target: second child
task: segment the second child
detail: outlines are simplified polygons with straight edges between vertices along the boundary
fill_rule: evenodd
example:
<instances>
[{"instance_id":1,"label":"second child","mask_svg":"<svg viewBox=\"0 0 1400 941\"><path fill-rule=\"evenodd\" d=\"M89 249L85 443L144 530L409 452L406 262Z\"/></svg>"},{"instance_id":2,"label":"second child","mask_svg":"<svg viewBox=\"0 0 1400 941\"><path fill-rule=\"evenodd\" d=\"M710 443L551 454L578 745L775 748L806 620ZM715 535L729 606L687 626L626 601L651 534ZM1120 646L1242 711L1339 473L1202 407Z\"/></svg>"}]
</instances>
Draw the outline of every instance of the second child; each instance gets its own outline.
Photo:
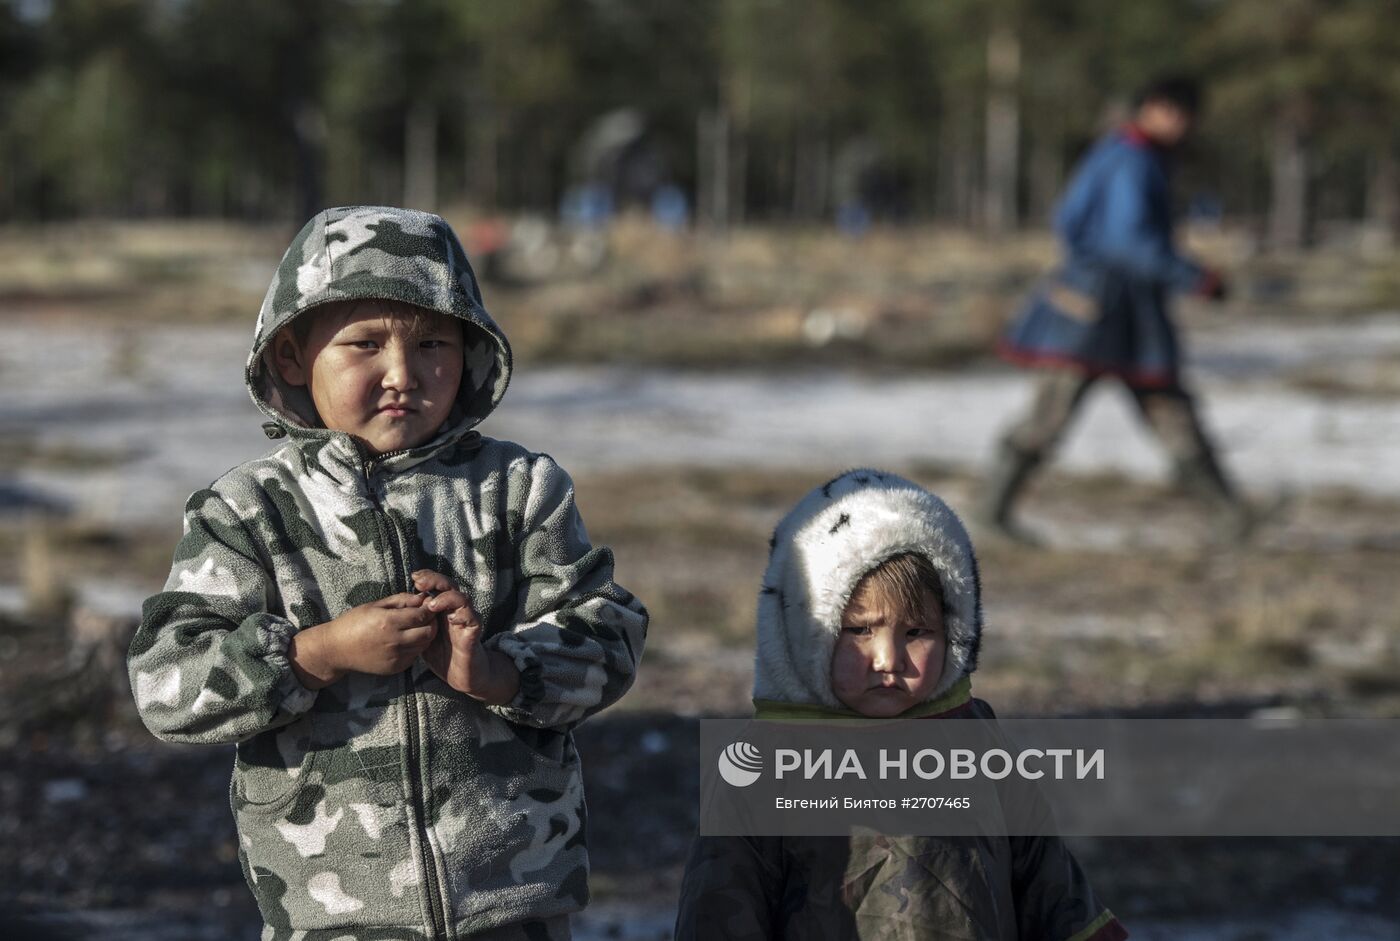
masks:
<instances>
[{"instance_id":1,"label":"second child","mask_svg":"<svg viewBox=\"0 0 1400 941\"><path fill-rule=\"evenodd\" d=\"M943 501L905 479L875 470L855 470L809 493L777 526L759 600L755 695L757 720L995 718L990 707L970 694L981 638L981 600L977 564L966 529ZM1071 941L1120 941L1128 935L1112 913L1099 904L1079 866L1058 836L887 836L861 832L847 837L726 836L697 838L685 872L675 937L679 941L911 941L924 938Z\"/></svg>"}]
</instances>

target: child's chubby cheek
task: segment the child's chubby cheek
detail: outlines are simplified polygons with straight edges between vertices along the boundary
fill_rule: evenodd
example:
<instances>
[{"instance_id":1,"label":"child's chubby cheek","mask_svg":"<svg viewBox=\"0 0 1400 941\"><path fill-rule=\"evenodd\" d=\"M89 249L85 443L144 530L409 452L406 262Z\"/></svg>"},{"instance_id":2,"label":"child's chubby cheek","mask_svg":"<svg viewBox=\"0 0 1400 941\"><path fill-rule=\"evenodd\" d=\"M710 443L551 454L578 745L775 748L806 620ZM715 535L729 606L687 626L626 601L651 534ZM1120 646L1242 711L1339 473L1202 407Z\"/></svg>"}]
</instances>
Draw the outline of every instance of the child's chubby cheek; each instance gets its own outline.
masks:
<instances>
[{"instance_id":1,"label":"child's chubby cheek","mask_svg":"<svg viewBox=\"0 0 1400 941\"><path fill-rule=\"evenodd\" d=\"M843 630L834 648L831 664L832 692L843 705L862 715L883 718L894 717L927 700L937 686L943 667L945 645L931 632L921 637L886 636L886 631L866 629L862 631Z\"/></svg>"},{"instance_id":2,"label":"child's chubby cheek","mask_svg":"<svg viewBox=\"0 0 1400 941\"><path fill-rule=\"evenodd\" d=\"M869 658L864 656L843 634L837 641L833 653L831 664L831 680L832 690L837 699L850 708L860 711L855 703L869 685L870 667Z\"/></svg>"}]
</instances>

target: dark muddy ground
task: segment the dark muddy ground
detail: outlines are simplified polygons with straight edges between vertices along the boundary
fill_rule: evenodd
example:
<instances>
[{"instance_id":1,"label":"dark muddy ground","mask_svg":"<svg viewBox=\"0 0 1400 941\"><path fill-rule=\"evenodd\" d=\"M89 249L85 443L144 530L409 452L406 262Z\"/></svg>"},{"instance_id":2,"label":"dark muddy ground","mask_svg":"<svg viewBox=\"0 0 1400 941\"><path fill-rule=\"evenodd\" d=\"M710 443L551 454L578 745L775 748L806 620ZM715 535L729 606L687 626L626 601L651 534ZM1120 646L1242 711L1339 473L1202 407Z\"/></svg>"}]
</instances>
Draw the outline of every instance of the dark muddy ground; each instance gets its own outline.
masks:
<instances>
[{"instance_id":1,"label":"dark muddy ground","mask_svg":"<svg viewBox=\"0 0 1400 941\"><path fill-rule=\"evenodd\" d=\"M990 631L977 688L1003 714L1241 715L1262 707L1290 706L1327 715L1395 715L1393 549L1366 536L1388 531L1395 507L1384 501L1317 498L1302 505L1289 525L1295 534L1323 528L1352 534L1326 552L1282 539L1248 553L1076 549L1046 554L988 542L982 552ZM8 911L44 912L48 931L125 941L191 941L256 937L257 916L239 870L227 797L230 749L163 746L141 728L116 668L114 684L79 689L61 677L70 667L70 634L52 622L0 620L0 891ZM746 714L752 652L749 618L768 525L806 484L787 472L596 475L581 480L595 537L614 546L630 585L650 601L656 626L637 685L621 704L578 730L590 808L595 904L575 926L579 940L665 938L696 816L698 720ZM1226 941L1323 937L1400 938L1400 839L1097 839L1074 844L1101 895L1141 937ZM1071 529L1090 506L1124 524L1192 513L1152 486L1049 476L1035 501ZM140 547L59 543L68 562L145 558ZM935 467L906 471L957 500L970 481ZM31 928L0 935L23 939Z\"/></svg>"},{"instance_id":2,"label":"dark muddy ground","mask_svg":"<svg viewBox=\"0 0 1400 941\"><path fill-rule=\"evenodd\" d=\"M8 897L4 910L43 913L53 937L203 941L255 937L259 922L237 866L233 826L227 803L230 749L165 746L134 729L128 719L100 734L76 724L64 731L31 732L0 749L0 883ZM1198 925L1249 923L1257 927L1195 936L1237 939L1276 937L1256 926L1281 911L1324 909L1337 918L1400 925L1400 839L1248 839L1105 839L1076 841L1075 847L1101 895L1130 926L1159 927L1187 915ZM625 713L589 722L578 731L590 810L596 908L579 921L580 938L664 938L677 891L680 868L695 824L698 775L696 764L697 719L650 713ZM5 938L27 936L15 928Z\"/></svg>"},{"instance_id":3,"label":"dark muddy ground","mask_svg":"<svg viewBox=\"0 0 1400 941\"><path fill-rule=\"evenodd\" d=\"M1003 714L1243 715L1257 708L1287 706L1325 715L1396 715L1394 546L1372 539L1391 531L1392 502L1315 496L1296 509L1287 531L1249 552L1077 548L1042 554L988 542L982 553L990 631L976 686ZM60 678L71 668L70 633L57 621L0 621L0 910L42 912L54 936L122 941L195 941L256 937L258 919L239 870L227 797L230 749L163 746L141 728L116 667L95 687ZM595 904L575 925L579 940L666 938L697 812L697 722L701 717L746 715L752 653L751 612L768 526L807 484L791 472L590 475L579 480L595 537L613 546L629 585L650 601L655 627L637 685L621 704L578 730L590 810ZM1400 938L1400 839L1097 839L1074 843L1100 894L1141 938L1247 941L1325 937ZM1113 480L1086 480L1050 475L1032 502L1070 531L1096 515L1130 527L1194 512L1152 486ZM62 538L54 545L68 565L104 565L141 579L159 579L170 539L131 533L118 543ZM915 466L905 471L956 500L967 500L970 482L965 475ZM38 928L12 928L0 938L42 937ZM1323 530L1339 535L1324 553L1314 541Z\"/></svg>"}]
</instances>

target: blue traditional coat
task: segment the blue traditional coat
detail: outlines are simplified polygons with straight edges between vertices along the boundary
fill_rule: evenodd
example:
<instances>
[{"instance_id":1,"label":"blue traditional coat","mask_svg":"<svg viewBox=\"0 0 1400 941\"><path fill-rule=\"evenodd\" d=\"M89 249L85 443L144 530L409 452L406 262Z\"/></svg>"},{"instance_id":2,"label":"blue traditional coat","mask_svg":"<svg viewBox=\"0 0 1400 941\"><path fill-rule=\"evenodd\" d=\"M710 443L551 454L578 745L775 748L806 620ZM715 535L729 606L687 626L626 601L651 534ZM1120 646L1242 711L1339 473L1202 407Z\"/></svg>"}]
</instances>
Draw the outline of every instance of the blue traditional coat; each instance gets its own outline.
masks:
<instances>
[{"instance_id":1,"label":"blue traditional coat","mask_svg":"<svg viewBox=\"0 0 1400 941\"><path fill-rule=\"evenodd\" d=\"M1053 217L1055 231L1066 247L1067 260L1041 284L1000 341L999 352L1006 359L1024 365L1053 365L1118 376L1131 385L1145 387L1175 386L1178 382L1179 350L1168 308L1170 292L1206 289L1212 276L1200 265L1176 252L1172 234L1170 168L1166 155L1131 124L1104 136L1080 163Z\"/></svg>"}]
</instances>

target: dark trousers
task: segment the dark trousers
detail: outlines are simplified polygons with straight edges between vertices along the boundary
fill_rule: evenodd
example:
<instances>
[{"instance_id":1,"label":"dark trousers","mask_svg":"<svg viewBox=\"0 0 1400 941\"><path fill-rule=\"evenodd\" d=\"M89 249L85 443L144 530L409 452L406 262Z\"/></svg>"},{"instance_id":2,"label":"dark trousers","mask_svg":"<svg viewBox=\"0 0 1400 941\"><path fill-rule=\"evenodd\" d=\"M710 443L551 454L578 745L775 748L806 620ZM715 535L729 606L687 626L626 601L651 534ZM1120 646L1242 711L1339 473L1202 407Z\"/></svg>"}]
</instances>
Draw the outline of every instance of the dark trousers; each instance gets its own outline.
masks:
<instances>
[{"instance_id":1,"label":"dark trousers","mask_svg":"<svg viewBox=\"0 0 1400 941\"><path fill-rule=\"evenodd\" d=\"M1209 467L1220 477L1213 444L1203 428L1192 395L1178 385L1164 388L1128 387L1145 421L1169 453L1179 476L1203 467ZM1027 458L1044 459L1061 437L1087 392L1098 377L1066 369L1047 369L1040 374L1030 411L1005 433L1003 443Z\"/></svg>"}]
</instances>

